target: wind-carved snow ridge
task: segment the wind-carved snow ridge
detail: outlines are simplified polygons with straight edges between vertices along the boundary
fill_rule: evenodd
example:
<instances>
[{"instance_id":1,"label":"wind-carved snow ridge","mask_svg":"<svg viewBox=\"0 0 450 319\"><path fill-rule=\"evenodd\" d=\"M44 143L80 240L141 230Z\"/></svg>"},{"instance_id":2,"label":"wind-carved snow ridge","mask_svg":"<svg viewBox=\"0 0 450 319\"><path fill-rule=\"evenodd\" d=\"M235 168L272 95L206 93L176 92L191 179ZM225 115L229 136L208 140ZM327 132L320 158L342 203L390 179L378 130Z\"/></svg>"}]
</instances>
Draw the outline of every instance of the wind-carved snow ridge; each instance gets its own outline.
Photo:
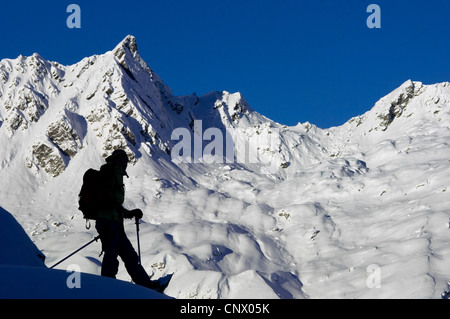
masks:
<instances>
[{"instance_id":1,"label":"wind-carved snow ridge","mask_svg":"<svg viewBox=\"0 0 450 319\"><path fill-rule=\"evenodd\" d=\"M144 213L140 234L142 264L153 278L175 273L166 293L177 298L437 298L448 296L450 273L449 225L450 157L450 86L448 82L430 85L409 80L377 102L372 109L339 127L322 129L308 122L290 127L271 121L254 110L240 93L217 91L202 95L175 96L171 90L140 56L135 37L129 35L111 51L86 58L70 67L47 61L38 55L0 60L0 201L2 206L14 215L51 265L95 236L95 230L86 231L76 202L83 174L89 167L98 168L115 149L124 148L130 158L129 179L125 179L127 208L140 207ZM74 263L87 273L100 274L100 246L93 244L59 266L61 270ZM136 243L135 224L126 221L126 230L132 242ZM124 268L119 269L118 279L130 280Z\"/></svg>"}]
</instances>

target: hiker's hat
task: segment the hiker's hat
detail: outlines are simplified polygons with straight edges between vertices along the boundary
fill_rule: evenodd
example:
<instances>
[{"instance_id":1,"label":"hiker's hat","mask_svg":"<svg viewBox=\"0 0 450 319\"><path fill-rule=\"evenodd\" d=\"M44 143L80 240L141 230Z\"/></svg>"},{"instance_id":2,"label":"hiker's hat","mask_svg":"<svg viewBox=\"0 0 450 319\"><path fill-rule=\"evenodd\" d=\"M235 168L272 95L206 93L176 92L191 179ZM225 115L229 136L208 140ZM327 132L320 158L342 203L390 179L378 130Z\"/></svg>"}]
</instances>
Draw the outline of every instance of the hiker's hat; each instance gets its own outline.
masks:
<instances>
[{"instance_id":1,"label":"hiker's hat","mask_svg":"<svg viewBox=\"0 0 450 319\"><path fill-rule=\"evenodd\" d=\"M123 161L121 160L126 161L127 164L129 161L128 155L126 153L123 149L116 149L106 160L107 162L114 161L118 161L116 160ZM128 179L129 177L125 169L124 170L124 176L127 176Z\"/></svg>"},{"instance_id":2,"label":"hiker's hat","mask_svg":"<svg viewBox=\"0 0 450 319\"><path fill-rule=\"evenodd\" d=\"M128 164L129 160L127 153L122 149L116 149L114 151L110 157L110 158L114 160L119 159L126 159L126 160Z\"/></svg>"}]
</instances>

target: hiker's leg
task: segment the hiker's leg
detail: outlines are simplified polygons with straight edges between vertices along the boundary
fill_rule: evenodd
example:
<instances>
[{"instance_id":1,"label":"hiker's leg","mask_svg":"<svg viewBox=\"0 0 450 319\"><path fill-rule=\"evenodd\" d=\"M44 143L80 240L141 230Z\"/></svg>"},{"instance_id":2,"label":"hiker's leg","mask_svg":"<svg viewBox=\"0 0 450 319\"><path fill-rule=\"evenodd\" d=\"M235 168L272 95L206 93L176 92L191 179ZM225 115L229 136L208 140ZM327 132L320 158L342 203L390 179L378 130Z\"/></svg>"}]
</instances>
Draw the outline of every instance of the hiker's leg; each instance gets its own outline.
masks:
<instances>
[{"instance_id":1,"label":"hiker's leg","mask_svg":"<svg viewBox=\"0 0 450 319\"><path fill-rule=\"evenodd\" d=\"M139 263L139 258L131 243L127 237L124 231L123 231L120 237L119 255L124 263L127 270L133 281L137 284L144 286L148 288L155 289L159 288L159 284L157 282L150 280L148 275L144 269Z\"/></svg>"},{"instance_id":2,"label":"hiker's leg","mask_svg":"<svg viewBox=\"0 0 450 319\"><path fill-rule=\"evenodd\" d=\"M101 275L108 277L115 278L117 274L119 265L118 257L119 253L119 249L120 229L116 222L104 219L99 219L96 223L96 228L100 236L102 244L102 250L104 254L101 271Z\"/></svg>"}]
</instances>

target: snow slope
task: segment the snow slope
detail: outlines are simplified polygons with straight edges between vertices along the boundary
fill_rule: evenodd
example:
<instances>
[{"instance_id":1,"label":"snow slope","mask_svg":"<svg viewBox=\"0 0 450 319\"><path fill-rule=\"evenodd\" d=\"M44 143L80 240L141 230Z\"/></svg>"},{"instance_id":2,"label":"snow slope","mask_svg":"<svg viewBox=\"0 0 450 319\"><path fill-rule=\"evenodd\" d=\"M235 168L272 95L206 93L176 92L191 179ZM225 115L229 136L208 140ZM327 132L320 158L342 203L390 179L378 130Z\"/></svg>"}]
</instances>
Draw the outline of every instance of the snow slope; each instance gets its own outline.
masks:
<instances>
[{"instance_id":1,"label":"snow slope","mask_svg":"<svg viewBox=\"0 0 450 319\"><path fill-rule=\"evenodd\" d=\"M20 225L14 218L14 217L0 206L0 241L3 245L0 247L1 265L16 265L36 267L44 267L45 256L42 253L30 239Z\"/></svg>"},{"instance_id":2,"label":"snow slope","mask_svg":"<svg viewBox=\"0 0 450 319\"><path fill-rule=\"evenodd\" d=\"M126 208L140 207L144 212L140 233L142 263L153 278L175 273L166 293L175 298L440 298L448 295L450 276L449 182L450 172L450 83L430 85L409 81L378 101L371 110L339 127L321 129L309 123L288 127L265 118L250 107L240 93L212 92L203 96L176 96L140 57L135 38L129 35L110 52L86 58L71 67L47 61L38 55L0 62L0 204L12 213L46 257L46 265L52 264L94 237L95 230L86 230L76 203L83 172L91 167L99 167L115 148L124 147L132 161L126 181ZM94 243L58 267L64 271L69 264L77 264L84 273L100 274L100 244ZM191 140L185 144L187 152L175 162L181 139L174 132L189 132ZM223 134L224 148L208 153L217 140L218 131ZM135 225L126 220L126 230L132 242L136 243ZM124 268L120 268L118 279L130 280ZM225 150L232 144L237 153L230 158Z\"/></svg>"}]
</instances>

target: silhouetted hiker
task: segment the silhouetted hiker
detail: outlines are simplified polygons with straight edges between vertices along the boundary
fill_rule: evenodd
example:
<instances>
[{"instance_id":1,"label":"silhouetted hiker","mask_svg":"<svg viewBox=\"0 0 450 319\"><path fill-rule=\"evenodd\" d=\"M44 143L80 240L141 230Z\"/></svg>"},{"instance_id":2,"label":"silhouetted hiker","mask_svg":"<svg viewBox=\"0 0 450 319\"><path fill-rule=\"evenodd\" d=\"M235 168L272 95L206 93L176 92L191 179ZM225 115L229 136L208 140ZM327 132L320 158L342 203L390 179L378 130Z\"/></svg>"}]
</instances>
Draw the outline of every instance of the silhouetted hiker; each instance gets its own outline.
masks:
<instances>
[{"instance_id":1,"label":"silhouetted hiker","mask_svg":"<svg viewBox=\"0 0 450 319\"><path fill-rule=\"evenodd\" d=\"M139 257L125 233L123 222L124 218L134 218L141 219L143 215L141 209L127 210L122 206L125 196L125 191L123 181L123 176L127 175L126 170L129 159L124 150L115 150L112 155L106 158L106 162L100 169L104 177L104 186L107 190L108 196L110 203L104 205L98 211L98 216L96 222L96 228L99 234L104 254L101 271L101 275L108 277L115 278L117 274L119 265L118 257L120 256L125 265L127 271L135 283L152 289L158 290L161 288L158 282L151 280L142 266L139 262Z\"/></svg>"}]
</instances>

